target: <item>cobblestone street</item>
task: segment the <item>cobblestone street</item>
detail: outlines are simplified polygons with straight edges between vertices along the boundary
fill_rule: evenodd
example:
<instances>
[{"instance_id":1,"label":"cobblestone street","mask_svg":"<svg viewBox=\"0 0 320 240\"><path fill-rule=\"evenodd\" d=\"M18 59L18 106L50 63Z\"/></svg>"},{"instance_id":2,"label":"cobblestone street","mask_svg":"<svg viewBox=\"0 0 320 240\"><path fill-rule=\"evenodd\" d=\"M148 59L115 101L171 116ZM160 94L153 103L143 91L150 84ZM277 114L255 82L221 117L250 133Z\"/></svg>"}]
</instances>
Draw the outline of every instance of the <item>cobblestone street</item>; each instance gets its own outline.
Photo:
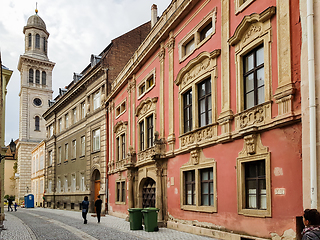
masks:
<instances>
[{"instance_id":1,"label":"cobblestone street","mask_svg":"<svg viewBox=\"0 0 320 240\"><path fill-rule=\"evenodd\" d=\"M150 239L158 240L163 239L178 240L213 240L213 238L204 237L187 233L177 231L165 228L160 228L158 232L146 232L143 230L131 231L129 222L128 222L123 219L107 215L101 218L101 223L97 224L97 219L88 214L88 224L84 226L81 214L81 212L73 211L50 209L45 208L23 209L19 208L17 212L5 212L6 216L6 220L4 224L7 230L2 231L1 235L1 239L6 240L28 240L59 239L63 240L70 239L74 240L83 239L89 240L102 239L114 240L119 239L128 239L132 240L145 239Z\"/></svg>"}]
</instances>

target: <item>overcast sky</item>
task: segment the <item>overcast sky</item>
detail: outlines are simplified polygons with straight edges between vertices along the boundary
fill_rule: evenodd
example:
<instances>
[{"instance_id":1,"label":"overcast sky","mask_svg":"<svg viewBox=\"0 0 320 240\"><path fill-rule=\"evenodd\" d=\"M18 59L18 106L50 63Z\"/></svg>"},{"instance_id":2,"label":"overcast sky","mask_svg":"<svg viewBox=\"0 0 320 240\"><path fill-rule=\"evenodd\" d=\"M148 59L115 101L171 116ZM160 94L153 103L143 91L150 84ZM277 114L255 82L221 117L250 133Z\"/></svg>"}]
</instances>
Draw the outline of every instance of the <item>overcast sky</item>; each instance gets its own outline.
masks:
<instances>
[{"instance_id":1,"label":"overcast sky","mask_svg":"<svg viewBox=\"0 0 320 240\"><path fill-rule=\"evenodd\" d=\"M50 34L48 41L48 54L49 60L56 63L53 72L53 99L57 95L59 87L63 87L72 81L73 72L81 72L89 63L91 54L99 54L110 42L113 39L150 20L151 16L151 8L152 4L157 4L158 8L158 17L169 5L172 0L57 0L51 1L41 0L1 0L0 15L0 45L2 60L2 64L9 68L13 73L8 86L6 110L6 127L5 140L7 145L12 138L16 140L19 136L19 103L20 75L17 66L20 55L24 54L24 39L23 28L26 24L29 17L35 14L35 9L36 1L38 2L38 15L43 19L46 24L47 30Z\"/></svg>"}]
</instances>

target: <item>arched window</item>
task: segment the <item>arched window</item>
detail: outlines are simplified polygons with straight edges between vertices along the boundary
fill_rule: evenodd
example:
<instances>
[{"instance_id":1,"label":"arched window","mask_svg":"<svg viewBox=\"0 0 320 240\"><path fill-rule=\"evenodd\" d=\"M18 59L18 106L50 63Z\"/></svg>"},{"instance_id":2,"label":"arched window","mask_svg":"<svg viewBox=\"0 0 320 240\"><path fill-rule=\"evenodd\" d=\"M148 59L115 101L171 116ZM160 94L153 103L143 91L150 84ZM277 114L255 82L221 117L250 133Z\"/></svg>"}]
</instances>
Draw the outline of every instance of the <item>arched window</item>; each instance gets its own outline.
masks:
<instances>
[{"instance_id":1,"label":"arched window","mask_svg":"<svg viewBox=\"0 0 320 240\"><path fill-rule=\"evenodd\" d=\"M40 84L40 71L38 70L36 70L36 84Z\"/></svg>"},{"instance_id":2,"label":"arched window","mask_svg":"<svg viewBox=\"0 0 320 240\"><path fill-rule=\"evenodd\" d=\"M46 72L44 71L42 71L42 85L46 85Z\"/></svg>"},{"instance_id":3,"label":"arched window","mask_svg":"<svg viewBox=\"0 0 320 240\"><path fill-rule=\"evenodd\" d=\"M40 129L40 119L37 115L35 118L35 131L39 131Z\"/></svg>"},{"instance_id":4,"label":"arched window","mask_svg":"<svg viewBox=\"0 0 320 240\"><path fill-rule=\"evenodd\" d=\"M33 83L33 77L34 73L33 69L29 69L29 82L32 83Z\"/></svg>"},{"instance_id":5,"label":"arched window","mask_svg":"<svg viewBox=\"0 0 320 240\"><path fill-rule=\"evenodd\" d=\"M43 37L43 51L46 52L46 39L47 38Z\"/></svg>"},{"instance_id":6,"label":"arched window","mask_svg":"<svg viewBox=\"0 0 320 240\"><path fill-rule=\"evenodd\" d=\"M40 35L38 34L36 34L36 43L35 47L38 48L40 48Z\"/></svg>"},{"instance_id":7,"label":"arched window","mask_svg":"<svg viewBox=\"0 0 320 240\"><path fill-rule=\"evenodd\" d=\"M28 38L28 47L31 47L32 41L32 37L31 33L29 33Z\"/></svg>"}]
</instances>

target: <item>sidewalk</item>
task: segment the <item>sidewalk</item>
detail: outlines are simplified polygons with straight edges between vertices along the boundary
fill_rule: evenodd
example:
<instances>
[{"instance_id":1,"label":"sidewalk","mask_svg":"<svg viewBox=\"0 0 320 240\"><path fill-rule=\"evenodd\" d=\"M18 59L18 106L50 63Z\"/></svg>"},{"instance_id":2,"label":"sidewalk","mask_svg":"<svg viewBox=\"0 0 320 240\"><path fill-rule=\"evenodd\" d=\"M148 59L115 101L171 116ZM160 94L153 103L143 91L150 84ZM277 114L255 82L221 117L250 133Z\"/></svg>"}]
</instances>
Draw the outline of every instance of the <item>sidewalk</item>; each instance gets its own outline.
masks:
<instances>
[{"instance_id":1,"label":"sidewalk","mask_svg":"<svg viewBox=\"0 0 320 240\"><path fill-rule=\"evenodd\" d=\"M139 230L135 231L130 230L130 223L121 218L114 217L114 216L107 215L101 218L101 225L112 228L128 234L143 238L143 239L156 240L170 239L171 240L177 239L186 240L214 240L214 238L211 238L178 231L172 229L164 228L159 228L159 232L147 232L143 230ZM36 238L32 231L18 218L14 216L9 212L5 212L7 221L3 223L8 230L2 231L0 239L21 240L35 240ZM76 219L80 222L82 222L81 212L77 211L73 211L53 209L44 208L24 209L19 208L18 211L24 211L32 213L32 212L39 211L44 212L48 214L53 213L63 217L64 216ZM88 213L88 224L97 224L97 217L92 217L93 213Z\"/></svg>"}]
</instances>

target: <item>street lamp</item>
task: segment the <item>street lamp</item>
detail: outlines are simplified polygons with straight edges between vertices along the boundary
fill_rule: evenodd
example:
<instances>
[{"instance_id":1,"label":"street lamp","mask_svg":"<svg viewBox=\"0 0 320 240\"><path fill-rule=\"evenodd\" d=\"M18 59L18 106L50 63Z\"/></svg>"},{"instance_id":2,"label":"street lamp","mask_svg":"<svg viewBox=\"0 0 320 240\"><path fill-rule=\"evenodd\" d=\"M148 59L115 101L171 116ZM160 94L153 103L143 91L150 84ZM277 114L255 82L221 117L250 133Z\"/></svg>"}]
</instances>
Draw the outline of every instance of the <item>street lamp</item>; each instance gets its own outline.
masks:
<instances>
[{"instance_id":1,"label":"street lamp","mask_svg":"<svg viewBox=\"0 0 320 240\"><path fill-rule=\"evenodd\" d=\"M12 140L14 139L12 139L9 145L12 155L4 155L0 154L0 162L1 164L1 160L6 157L12 157L14 158L15 153L16 149L16 145L14 141Z\"/></svg>"}]
</instances>

